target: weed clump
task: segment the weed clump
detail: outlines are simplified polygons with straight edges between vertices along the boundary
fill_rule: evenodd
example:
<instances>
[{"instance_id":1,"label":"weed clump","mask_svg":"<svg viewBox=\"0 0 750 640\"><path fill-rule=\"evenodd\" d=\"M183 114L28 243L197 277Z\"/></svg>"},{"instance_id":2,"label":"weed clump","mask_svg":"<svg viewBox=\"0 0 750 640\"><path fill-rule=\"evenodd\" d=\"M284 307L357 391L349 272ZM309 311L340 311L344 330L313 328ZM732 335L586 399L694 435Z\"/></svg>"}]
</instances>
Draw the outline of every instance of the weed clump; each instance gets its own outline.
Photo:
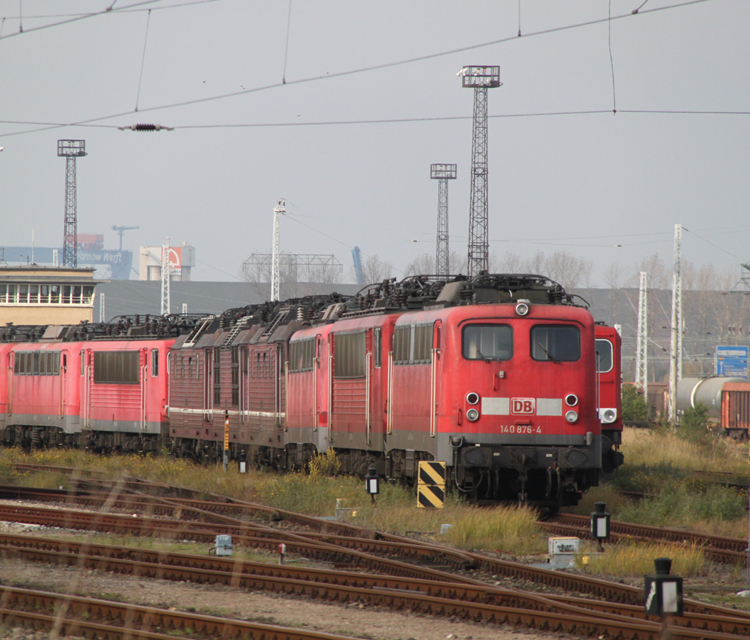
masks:
<instances>
[{"instance_id":1,"label":"weed clump","mask_svg":"<svg viewBox=\"0 0 750 640\"><path fill-rule=\"evenodd\" d=\"M308 466L310 476L314 477L325 476L337 476L341 468L341 463L335 450L330 448L323 454L317 453L310 461Z\"/></svg>"},{"instance_id":2,"label":"weed clump","mask_svg":"<svg viewBox=\"0 0 750 640\"><path fill-rule=\"evenodd\" d=\"M634 542L608 546L604 554L595 554L580 553L576 558L576 565L586 573L597 575L616 576L641 576L654 573L654 557L669 557L673 560L672 573L686 577L706 574L709 566L702 548L696 545L687 545L667 543L657 544L646 544ZM588 564L584 564L584 558L588 558Z\"/></svg>"}]
</instances>

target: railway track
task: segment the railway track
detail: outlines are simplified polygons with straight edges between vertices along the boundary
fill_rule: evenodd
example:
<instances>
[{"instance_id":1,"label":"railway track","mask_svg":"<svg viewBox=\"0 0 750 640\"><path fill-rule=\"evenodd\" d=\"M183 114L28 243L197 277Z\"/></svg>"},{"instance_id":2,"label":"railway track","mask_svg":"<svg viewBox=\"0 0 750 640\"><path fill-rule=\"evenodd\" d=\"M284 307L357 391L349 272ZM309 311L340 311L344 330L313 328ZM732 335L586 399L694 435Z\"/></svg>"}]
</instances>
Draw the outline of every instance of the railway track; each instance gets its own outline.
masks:
<instances>
[{"instance_id":1,"label":"railway track","mask_svg":"<svg viewBox=\"0 0 750 640\"><path fill-rule=\"evenodd\" d=\"M648 619L641 606L616 604L566 596L547 596L481 584L475 585L456 583L449 574L446 581L425 580L307 568L158 552L26 536L0 535L0 550L7 554L16 554L30 561L71 565L77 567L157 579L222 584L255 591L268 591L345 604L354 602L397 611L408 611L433 616L454 617L490 623L503 623L575 633L610 635L626 638L655 638L662 632L660 623ZM683 618L674 621L673 638L734 638L750 636L750 616L716 607L703 611L687 611Z\"/></svg>"},{"instance_id":2,"label":"railway track","mask_svg":"<svg viewBox=\"0 0 750 640\"><path fill-rule=\"evenodd\" d=\"M5 586L0 589L2 604L0 608L0 620L7 625L28 627L37 630L54 631L61 635L71 635L112 640L125 640L135 637L151 640L174 640L175 636L191 638L248 638L255 640L345 640L346 636L311 631L186 612L182 612L61 594Z\"/></svg>"},{"instance_id":3,"label":"railway track","mask_svg":"<svg viewBox=\"0 0 750 640\"><path fill-rule=\"evenodd\" d=\"M522 626L570 633L623 638L659 638L662 625L644 615L642 590L585 576L537 568L421 542L217 496L200 501L193 492L129 479L118 484L92 474L79 480L72 492L0 487L0 497L72 504L101 510L95 513L65 509L2 507L0 519L123 534L156 536L174 540L190 539L213 544L216 533L231 533L235 545L260 548L274 552L282 540L290 552L379 573L344 572L246 562L233 559L160 553L103 545L79 544L34 536L0 536L0 551L33 560L168 579L227 584L247 589L298 595L337 602L367 602L370 606ZM673 622L672 638L716 640L750 636L750 615L688 599L685 603L686 616ZM467 567L587 596L542 595L493 586L465 574ZM588 527L588 518L554 523L561 527ZM304 528L302 533L278 528L279 523ZM419 563L440 563L444 570ZM124 509L128 514L109 513L111 509Z\"/></svg>"},{"instance_id":4,"label":"railway track","mask_svg":"<svg viewBox=\"0 0 750 640\"><path fill-rule=\"evenodd\" d=\"M724 563L747 567L748 541L743 539L709 535L680 529L650 526L612 520L610 520L610 541L615 543L636 540L669 542L700 546L711 560ZM560 514L538 524L550 533L573 536L590 539L590 517L570 514Z\"/></svg>"}]
</instances>

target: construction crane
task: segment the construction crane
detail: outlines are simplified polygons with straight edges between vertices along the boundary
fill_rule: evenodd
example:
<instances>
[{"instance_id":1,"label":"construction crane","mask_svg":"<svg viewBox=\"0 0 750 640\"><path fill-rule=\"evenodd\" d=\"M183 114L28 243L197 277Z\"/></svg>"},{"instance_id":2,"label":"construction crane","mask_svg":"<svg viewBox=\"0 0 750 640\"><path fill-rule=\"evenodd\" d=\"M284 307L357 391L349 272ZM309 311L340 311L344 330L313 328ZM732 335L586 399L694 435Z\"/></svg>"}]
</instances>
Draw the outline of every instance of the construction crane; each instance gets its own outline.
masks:
<instances>
[{"instance_id":1,"label":"construction crane","mask_svg":"<svg viewBox=\"0 0 750 640\"><path fill-rule=\"evenodd\" d=\"M137 226L127 227L129 226L113 226L111 229L119 233L119 251L122 251L123 233L128 230L136 230L140 228Z\"/></svg>"},{"instance_id":2,"label":"construction crane","mask_svg":"<svg viewBox=\"0 0 750 640\"><path fill-rule=\"evenodd\" d=\"M363 268L361 257L361 253L359 247L355 246L352 253L357 284L361 286L367 284L366 279Z\"/></svg>"}]
</instances>

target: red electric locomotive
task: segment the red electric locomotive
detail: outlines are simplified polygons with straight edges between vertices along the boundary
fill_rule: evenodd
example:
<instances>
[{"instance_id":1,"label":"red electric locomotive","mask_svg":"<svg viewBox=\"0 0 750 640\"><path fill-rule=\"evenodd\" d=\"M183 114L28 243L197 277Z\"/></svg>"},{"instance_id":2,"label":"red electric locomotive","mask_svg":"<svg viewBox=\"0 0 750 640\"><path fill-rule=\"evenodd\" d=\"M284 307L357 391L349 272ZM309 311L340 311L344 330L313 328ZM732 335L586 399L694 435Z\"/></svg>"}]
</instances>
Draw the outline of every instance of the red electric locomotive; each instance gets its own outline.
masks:
<instances>
[{"instance_id":1,"label":"red electric locomotive","mask_svg":"<svg viewBox=\"0 0 750 640\"><path fill-rule=\"evenodd\" d=\"M0 331L0 368L3 372L4 410L0 415L0 426L4 426L4 444L28 447L81 446L98 451L158 451L167 433L166 411L168 378L163 364L175 338L169 334L180 330L170 325L176 320L160 318L151 320L147 317L144 323L125 319L106 325L92 325L33 327L7 327Z\"/></svg>"},{"instance_id":2,"label":"red electric locomotive","mask_svg":"<svg viewBox=\"0 0 750 640\"><path fill-rule=\"evenodd\" d=\"M122 319L108 325L79 325L75 327L7 328L0 331L0 420L6 444L29 446L79 445L99 450L158 450L167 445L172 455L210 462L222 459L225 450L230 458L284 470L304 467L316 454L335 449L345 473L364 474L371 465L384 477L413 484L421 461L444 461L450 484L473 499L522 500L553 508L577 503L583 491L598 483L601 472L621 463L619 409L620 341L611 329L596 326L585 304L542 275L481 275L474 278L419 276L372 285L353 297L323 296L261 304L203 318Z\"/></svg>"},{"instance_id":3,"label":"red electric locomotive","mask_svg":"<svg viewBox=\"0 0 750 640\"><path fill-rule=\"evenodd\" d=\"M618 450L622 442L622 431L623 427L621 405L621 339L617 330L613 327L607 326L598 322L595 327L596 341L597 371L599 394L599 417L602 424L603 457L602 466L605 473L611 473L623 463L623 454Z\"/></svg>"},{"instance_id":4,"label":"red electric locomotive","mask_svg":"<svg viewBox=\"0 0 750 640\"><path fill-rule=\"evenodd\" d=\"M310 298L235 310L217 318L209 318L189 336L177 340L171 355L170 426L172 452L184 456L220 460L224 443L224 420L229 424L229 456L286 469L304 466L316 454L334 448L346 473L364 473L371 464L386 478L415 481L419 460L445 461L450 481L462 492L478 499L525 500L552 507L576 503L584 490L596 484L611 444L602 438L597 385L594 322L589 312L558 285L539 275L482 275L473 279L416 277L369 287L353 299Z\"/></svg>"}]
</instances>

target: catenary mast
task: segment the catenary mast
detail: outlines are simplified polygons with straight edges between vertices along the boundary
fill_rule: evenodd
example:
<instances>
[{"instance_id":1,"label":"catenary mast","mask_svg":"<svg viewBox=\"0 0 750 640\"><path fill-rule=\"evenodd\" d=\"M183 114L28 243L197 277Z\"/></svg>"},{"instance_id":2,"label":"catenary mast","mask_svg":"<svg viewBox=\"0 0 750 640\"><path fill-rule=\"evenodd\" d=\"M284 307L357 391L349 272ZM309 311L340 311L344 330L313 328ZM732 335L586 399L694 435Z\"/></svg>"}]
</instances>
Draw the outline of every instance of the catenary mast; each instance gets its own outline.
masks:
<instances>
[{"instance_id":1,"label":"catenary mast","mask_svg":"<svg viewBox=\"0 0 750 640\"><path fill-rule=\"evenodd\" d=\"M285 213L285 199L281 198L277 205L274 209L273 232L272 265L271 284L271 301L278 301L280 297L280 280L279 257L279 218L280 214Z\"/></svg>"},{"instance_id":2,"label":"catenary mast","mask_svg":"<svg viewBox=\"0 0 750 640\"><path fill-rule=\"evenodd\" d=\"M489 261L488 216L488 88L501 87L499 66L466 66L459 73L462 78L462 88L474 88L473 138L472 143L471 194L468 251L468 269L470 277L488 269Z\"/></svg>"},{"instance_id":3,"label":"catenary mast","mask_svg":"<svg viewBox=\"0 0 750 640\"><path fill-rule=\"evenodd\" d=\"M644 398L648 399L648 328L647 324L648 316L648 281L647 272L643 271L640 274L640 281L638 315L637 336L636 369L636 377L635 382L643 391Z\"/></svg>"},{"instance_id":4,"label":"catenary mast","mask_svg":"<svg viewBox=\"0 0 750 640\"><path fill-rule=\"evenodd\" d=\"M678 383L682 376L682 289L681 266L681 241L682 227L679 223L675 225L674 248L673 281L671 324L671 352L670 356L669 407L669 418L674 425L677 421L677 391Z\"/></svg>"}]
</instances>

